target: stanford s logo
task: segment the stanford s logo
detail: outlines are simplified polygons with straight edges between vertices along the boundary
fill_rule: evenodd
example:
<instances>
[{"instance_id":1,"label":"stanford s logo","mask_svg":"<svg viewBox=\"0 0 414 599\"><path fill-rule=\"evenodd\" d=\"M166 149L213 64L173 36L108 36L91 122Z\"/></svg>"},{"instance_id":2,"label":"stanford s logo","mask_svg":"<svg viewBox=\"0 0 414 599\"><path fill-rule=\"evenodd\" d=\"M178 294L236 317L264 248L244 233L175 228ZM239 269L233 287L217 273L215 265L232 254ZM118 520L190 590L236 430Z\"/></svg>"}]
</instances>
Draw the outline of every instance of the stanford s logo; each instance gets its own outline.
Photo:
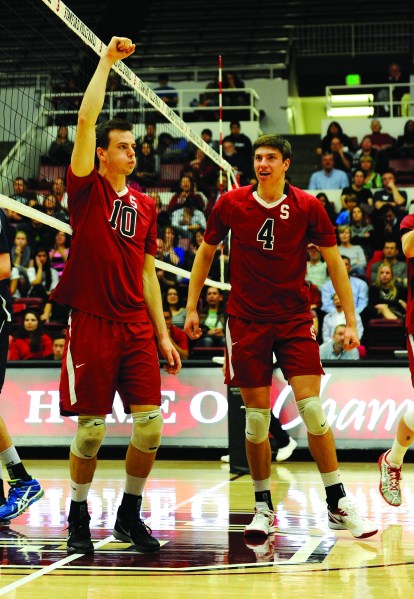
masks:
<instances>
[{"instance_id":1,"label":"stanford s logo","mask_svg":"<svg viewBox=\"0 0 414 599\"><path fill-rule=\"evenodd\" d=\"M114 201L112 214L109 221L113 229L119 229L121 234L127 237L132 237L135 235L137 218L137 213L135 208L125 204L119 199Z\"/></svg>"}]
</instances>

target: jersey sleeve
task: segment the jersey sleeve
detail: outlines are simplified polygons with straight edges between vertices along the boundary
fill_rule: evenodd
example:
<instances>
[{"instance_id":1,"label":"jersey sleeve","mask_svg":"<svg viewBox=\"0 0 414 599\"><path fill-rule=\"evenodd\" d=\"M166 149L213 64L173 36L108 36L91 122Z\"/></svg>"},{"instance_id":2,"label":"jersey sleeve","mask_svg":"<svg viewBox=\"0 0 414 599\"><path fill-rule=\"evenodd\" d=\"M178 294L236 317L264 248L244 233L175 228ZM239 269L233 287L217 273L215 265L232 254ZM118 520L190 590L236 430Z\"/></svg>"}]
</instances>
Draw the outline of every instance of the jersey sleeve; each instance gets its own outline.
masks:
<instances>
[{"instance_id":1,"label":"jersey sleeve","mask_svg":"<svg viewBox=\"0 0 414 599\"><path fill-rule=\"evenodd\" d=\"M230 229L230 198L227 194L223 194L216 203L207 221L206 230L204 234L204 241L210 245L217 245L226 237Z\"/></svg>"},{"instance_id":2,"label":"jersey sleeve","mask_svg":"<svg viewBox=\"0 0 414 599\"><path fill-rule=\"evenodd\" d=\"M335 230L323 205L315 198L310 199L308 235L310 242L321 247L331 247L337 245L337 240Z\"/></svg>"}]
</instances>

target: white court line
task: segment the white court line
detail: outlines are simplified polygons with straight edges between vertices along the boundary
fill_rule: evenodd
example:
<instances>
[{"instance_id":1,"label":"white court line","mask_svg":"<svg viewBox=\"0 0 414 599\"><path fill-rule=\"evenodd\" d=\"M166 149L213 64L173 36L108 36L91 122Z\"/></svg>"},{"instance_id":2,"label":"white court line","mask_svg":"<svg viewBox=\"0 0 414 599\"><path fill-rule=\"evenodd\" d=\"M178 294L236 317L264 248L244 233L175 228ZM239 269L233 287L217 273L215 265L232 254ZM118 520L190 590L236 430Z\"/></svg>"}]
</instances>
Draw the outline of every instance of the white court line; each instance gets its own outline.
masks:
<instances>
[{"instance_id":1,"label":"white court line","mask_svg":"<svg viewBox=\"0 0 414 599\"><path fill-rule=\"evenodd\" d=\"M55 563L45 567L35 572L8 585L0 590L0 596L2 596L9 592L29 583L38 578L54 570L63 566L80 557L85 554L73 554ZM194 499L213 492L224 486L229 484L230 481L222 481L222 482L207 490L205 490L182 502L172 507L170 511L175 510L193 501ZM106 544L112 540L114 536L110 535L110 536L98 542L94 543L95 550ZM148 517L145 522L150 521Z\"/></svg>"},{"instance_id":2,"label":"white court line","mask_svg":"<svg viewBox=\"0 0 414 599\"><path fill-rule=\"evenodd\" d=\"M307 561L307 560L314 551L326 537L332 538L328 535L320 537L314 537L308 538L302 547L293 555L289 559L282 562L285 564L296 563L301 564Z\"/></svg>"}]
</instances>

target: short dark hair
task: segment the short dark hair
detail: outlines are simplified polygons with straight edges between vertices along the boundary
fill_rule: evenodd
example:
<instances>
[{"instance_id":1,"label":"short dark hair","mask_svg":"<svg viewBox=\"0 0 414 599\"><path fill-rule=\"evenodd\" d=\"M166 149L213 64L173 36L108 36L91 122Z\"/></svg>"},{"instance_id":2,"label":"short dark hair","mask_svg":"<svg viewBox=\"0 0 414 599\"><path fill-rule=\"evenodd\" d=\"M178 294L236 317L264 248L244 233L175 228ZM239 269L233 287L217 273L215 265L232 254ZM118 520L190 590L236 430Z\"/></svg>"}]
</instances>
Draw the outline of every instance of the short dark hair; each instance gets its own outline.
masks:
<instances>
[{"instance_id":1,"label":"short dark hair","mask_svg":"<svg viewBox=\"0 0 414 599\"><path fill-rule=\"evenodd\" d=\"M274 134L265 134L257 138L253 145L253 156L259 147L267 146L279 150L282 155L284 161L292 158L292 151L290 143L286 139L281 136Z\"/></svg>"},{"instance_id":2,"label":"short dark hair","mask_svg":"<svg viewBox=\"0 0 414 599\"><path fill-rule=\"evenodd\" d=\"M96 126L96 141L97 147L100 147L104 149L107 149L109 145L109 135L112 130L133 131L133 125L130 121L123 119L119 118L116 118L100 123Z\"/></svg>"}]
</instances>

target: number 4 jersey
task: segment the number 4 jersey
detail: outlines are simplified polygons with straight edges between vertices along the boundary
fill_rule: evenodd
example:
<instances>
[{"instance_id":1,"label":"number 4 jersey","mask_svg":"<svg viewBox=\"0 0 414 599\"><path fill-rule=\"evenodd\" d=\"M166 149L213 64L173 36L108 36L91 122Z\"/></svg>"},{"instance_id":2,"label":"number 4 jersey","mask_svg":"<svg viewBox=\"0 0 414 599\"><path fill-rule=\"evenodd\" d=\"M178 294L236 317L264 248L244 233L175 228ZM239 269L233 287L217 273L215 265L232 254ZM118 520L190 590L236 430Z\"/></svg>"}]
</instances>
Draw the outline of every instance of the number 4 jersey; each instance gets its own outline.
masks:
<instances>
[{"instance_id":1,"label":"number 4 jersey","mask_svg":"<svg viewBox=\"0 0 414 599\"><path fill-rule=\"evenodd\" d=\"M230 277L231 289L227 306L228 314L247 320L278 322L294 314L309 311L309 286L305 280L307 261L307 247L310 242L321 247L330 247L336 245L335 232L323 205L316 198L301 190L286 184L283 196L269 205L259 197L255 186L242 187L223 194L214 207L208 220L204 240L208 244L215 245L225 238L230 230Z\"/></svg>"},{"instance_id":2,"label":"number 4 jersey","mask_svg":"<svg viewBox=\"0 0 414 599\"><path fill-rule=\"evenodd\" d=\"M87 177L76 177L69 166L67 177L68 204L73 232L69 256L58 284L51 296L52 300L106 319L123 322L148 320L143 293L143 269L145 254L156 255L156 211L154 201L145 195L127 187L120 193L116 193L110 184L95 170Z\"/></svg>"}]
</instances>

